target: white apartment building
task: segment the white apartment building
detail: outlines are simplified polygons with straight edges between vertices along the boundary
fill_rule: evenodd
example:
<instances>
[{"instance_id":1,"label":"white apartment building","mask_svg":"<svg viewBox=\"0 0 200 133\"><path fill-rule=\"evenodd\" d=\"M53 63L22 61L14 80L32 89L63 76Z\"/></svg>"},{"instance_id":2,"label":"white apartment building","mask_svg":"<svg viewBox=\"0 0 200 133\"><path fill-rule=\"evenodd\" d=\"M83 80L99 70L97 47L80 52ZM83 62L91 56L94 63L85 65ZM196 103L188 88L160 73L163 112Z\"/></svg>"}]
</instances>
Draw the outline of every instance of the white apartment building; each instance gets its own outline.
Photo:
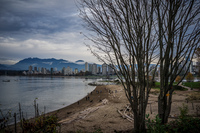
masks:
<instances>
[{"instance_id":1,"label":"white apartment building","mask_svg":"<svg viewBox=\"0 0 200 133\"><path fill-rule=\"evenodd\" d=\"M47 69L42 67L41 72L43 74L47 74L46 70Z\"/></svg>"},{"instance_id":2,"label":"white apartment building","mask_svg":"<svg viewBox=\"0 0 200 133\"><path fill-rule=\"evenodd\" d=\"M66 74L69 75L73 74L72 68L68 66L66 69Z\"/></svg>"},{"instance_id":3,"label":"white apartment building","mask_svg":"<svg viewBox=\"0 0 200 133\"><path fill-rule=\"evenodd\" d=\"M92 64L89 64L89 72L92 72L93 66Z\"/></svg>"},{"instance_id":4,"label":"white apartment building","mask_svg":"<svg viewBox=\"0 0 200 133\"><path fill-rule=\"evenodd\" d=\"M103 64L102 65L102 75L107 75L107 64L105 63Z\"/></svg>"},{"instance_id":5,"label":"white apartment building","mask_svg":"<svg viewBox=\"0 0 200 133\"><path fill-rule=\"evenodd\" d=\"M41 73L41 69L42 68L38 67L38 73Z\"/></svg>"},{"instance_id":6,"label":"white apartment building","mask_svg":"<svg viewBox=\"0 0 200 133\"><path fill-rule=\"evenodd\" d=\"M66 75L66 70L64 66L62 69L62 74L65 75Z\"/></svg>"},{"instance_id":7,"label":"white apartment building","mask_svg":"<svg viewBox=\"0 0 200 133\"><path fill-rule=\"evenodd\" d=\"M108 73L109 75L113 75L114 74L114 70L111 65L110 63L108 66Z\"/></svg>"},{"instance_id":8,"label":"white apartment building","mask_svg":"<svg viewBox=\"0 0 200 133\"><path fill-rule=\"evenodd\" d=\"M62 72L63 75L69 75L73 74L72 68L68 66L67 68L63 67Z\"/></svg>"},{"instance_id":9,"label":"white apartment building","mask_svg":"<svg viewBox=\"0 0 200 133\"><path fill-rule=\"evenodd\" d=\"M90 70L88 68L88 63L86 61L85 64L85 72Z\"/></svg>"},{"instance_id":10,"label":"white apartment building","mask_svg":"<svg viewBox=\"0 0 200 133\"><path fill-rule=\"evenodd\" d=\"M97 74L97 64L93 63L95 64L92 64L92 74Z\"/></svg>"},{"instance_id":11,"label":"white apartment building","mask_svg":"<svg viewBox=\"0 0 200 133\"><path fill-rule=\"evenodd\" d=\"M29 66L29 73L32 72L33 67L31 66Z\"/></svg>"},{"instance_id":12,"label":"white apartment building","mask_svg":"<svg viewBox=\"0 0 200 133\"><path fill-rule=\"evenodd\" d=\"M99 66L97 70L97 73L100 74L101 72L101 67Z\"/></svg>"},{"instance_id":13,"label":"white apartment building","mask_svg":"<svg viewBox=\"0 0 200 133\"><path fill-rule=\"evenodd\" d=\"M78 69L76 68L75 67L74 74L77 74L78 73Z\"/></svg>"}]
</instances>

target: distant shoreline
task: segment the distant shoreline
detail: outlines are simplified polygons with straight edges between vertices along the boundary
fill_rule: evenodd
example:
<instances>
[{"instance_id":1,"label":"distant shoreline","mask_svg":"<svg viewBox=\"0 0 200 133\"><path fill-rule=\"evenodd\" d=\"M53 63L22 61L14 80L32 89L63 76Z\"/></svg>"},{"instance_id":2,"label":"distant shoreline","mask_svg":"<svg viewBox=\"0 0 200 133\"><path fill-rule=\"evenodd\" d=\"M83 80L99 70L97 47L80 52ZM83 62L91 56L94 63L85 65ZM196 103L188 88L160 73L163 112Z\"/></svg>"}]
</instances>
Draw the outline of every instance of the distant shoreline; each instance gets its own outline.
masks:
<instances>
[{"instance_id":1,"label":"distant shoreline","mask_svg":"<svg viewBox=\"0 0 200 133\"><path fill-rule=\"evenodd\" d=\"M117 78L117 76L116 75L112 75L108 77L110 78L107 77L109 76L100 75L96 75L86 76L82 76L70 75L72 76L68 75L64 76L65 75L0 75L1 76L16 76L31 77L56 77L60 78L71 77L84 78L93 79L98 78L96 79L101 78L106 79L110 79Z\"/></svg>"}]
</instances>

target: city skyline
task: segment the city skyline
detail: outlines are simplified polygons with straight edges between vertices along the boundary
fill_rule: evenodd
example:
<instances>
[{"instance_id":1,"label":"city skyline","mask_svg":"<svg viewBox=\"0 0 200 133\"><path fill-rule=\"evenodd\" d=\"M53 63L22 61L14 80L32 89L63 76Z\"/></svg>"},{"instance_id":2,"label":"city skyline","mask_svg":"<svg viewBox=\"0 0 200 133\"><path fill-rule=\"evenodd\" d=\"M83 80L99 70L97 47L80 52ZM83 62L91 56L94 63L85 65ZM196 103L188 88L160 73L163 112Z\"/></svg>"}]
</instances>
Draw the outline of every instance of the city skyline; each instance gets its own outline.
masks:
<instances>
[{"instance_id":1,"label":"city skyline","mask_svg":"<svg viewBox=\"0 0 200 133\"><path fill-rule=\"evenodd\" d=\"M77 68L73 68L69 66L63 66L61 70L58 70L57 67L48 69L44 67L34 67L30 65L27 72L24 71L23 74L54 74L52 73L57 74L61 73L63 75L75 75L79 73L80 72L85 72L83 73L90 72L86 74L89 75L111 75L115 74L115 72L113 68L111 66L113 65L104 63L100 65L95 63L92 63L84 62L84 68L80 69L80 70ZM189 72L193 74L197 74L198 73L197 71L198 67L197 62L192 62L189 66ZM154 71L155 69L153 65L150 68L150 73L149 73L151 76L151 71ZM187 71L187 67L184 67L183 71ZM156 71L159 72L159 66ZM183 61L182 63L184 63Z\"/></svg>"},{"instance_id":2,"label":"city skyline","mask_svg":"<svg viewBox=\"0 0 200 133\"><path fill-rule=\"evenodd\" d=\"M79 16L79 12L74 0L56 0L42 1L38 0L32 1L19 1L1 0L0 3L0 64L9 64L9 65L17 63L20 60L29 57L51 58L71 60L72 61L76 61L77 59L86 60L86 59L90 62L99 62L95 57L91 55L84 43L90 44L81 33L87 33L86 29L82 26L83 22Z\"/></svg>"},{"instance_id":3,"label":"city skyline","mask_svg":"<svg viewBox=\"0 0 200 133\"><path fill-rule=\"evenodd\" d=\"M111 75L115 74L114 69L110 66L112 65L108 65L104 63L101 65L95 63L91 63L85 62L84 64L85 68L80 70L77 68L73 68L69 66L62 66L64 67L60 70L59 71L56 67L54 68L50 67L52 68L48 69L44 67L35 67L31 65L28 67L28 71L24 71L23 74L25 75L29 74L27 75L37 74L35 75L40 74L54 74L71 75L75 75L79 73L80 72L90 72L87 74L92 75ZM88 69L89 65L91 65L89 66L93 68Z\"/></svg>"}]
</instances>

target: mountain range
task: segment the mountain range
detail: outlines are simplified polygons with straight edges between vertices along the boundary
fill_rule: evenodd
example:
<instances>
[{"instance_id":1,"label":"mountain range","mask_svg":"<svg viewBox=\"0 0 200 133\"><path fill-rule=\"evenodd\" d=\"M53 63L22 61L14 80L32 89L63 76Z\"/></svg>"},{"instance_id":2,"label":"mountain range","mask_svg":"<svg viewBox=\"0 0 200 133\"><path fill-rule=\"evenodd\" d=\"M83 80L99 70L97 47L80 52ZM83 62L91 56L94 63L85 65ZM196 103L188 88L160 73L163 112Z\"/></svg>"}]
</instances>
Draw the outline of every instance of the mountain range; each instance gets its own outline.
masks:
<instances>
[{"instance_id":1,"label":"mountain range","mask_svg":"<svg viewBox=\"0 0 200 133\"><path fill-rule=\"evenodd\" d=\"M43 68L41 67L49 69L52 68L57 68L57 70L62 70L63 67L68 67L68 66L72 68L73 69L78 68L78 70L85 69L85 62L82 60L77 60L76 62L72 62L67 60L51 58L47 59L33 58L28 58L24 59L13 65L4 65L0 64L0 70L28 70L29 66L35 67L39 68L37 67Z\"/></svg>"}]
</instances>

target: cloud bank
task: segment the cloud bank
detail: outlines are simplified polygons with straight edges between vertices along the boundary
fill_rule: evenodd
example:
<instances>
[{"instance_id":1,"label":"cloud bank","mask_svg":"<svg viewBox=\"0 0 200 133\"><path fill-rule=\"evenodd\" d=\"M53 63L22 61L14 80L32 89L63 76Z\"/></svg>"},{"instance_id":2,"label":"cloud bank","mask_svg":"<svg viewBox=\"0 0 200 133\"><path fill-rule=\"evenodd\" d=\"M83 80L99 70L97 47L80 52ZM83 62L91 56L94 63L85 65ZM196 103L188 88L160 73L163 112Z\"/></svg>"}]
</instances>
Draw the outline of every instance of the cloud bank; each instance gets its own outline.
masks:
<instances>
[{"instance_id":1,"label":"cloud bank","mask_svg":"<svg viewBox=\"0 0 200 133\"><path fill-rule=\"evenodd\" d=\"M83 21L79 18L78 13L79 13L74 0L15 0L1 0L0 3L0 64L11 64L15 63L20 60L28 57L51 58L60 58L68 60L75 61L81 59L90 62L97 62L96 58L91 55L84 43L92 43L85 41L83 35L79 32L87 32L82 25Z\"/></svg>"}]
</instances>

